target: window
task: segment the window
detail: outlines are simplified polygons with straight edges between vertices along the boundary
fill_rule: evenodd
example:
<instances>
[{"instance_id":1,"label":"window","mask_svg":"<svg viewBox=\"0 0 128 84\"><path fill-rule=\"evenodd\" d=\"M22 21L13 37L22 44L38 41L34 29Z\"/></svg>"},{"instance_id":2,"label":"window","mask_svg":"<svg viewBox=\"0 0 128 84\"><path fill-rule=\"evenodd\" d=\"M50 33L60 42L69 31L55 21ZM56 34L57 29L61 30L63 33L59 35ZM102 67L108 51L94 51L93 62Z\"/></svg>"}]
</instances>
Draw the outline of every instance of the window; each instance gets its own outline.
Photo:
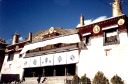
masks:
<instances>
[{"instance_id":1,"label":"window","mask_svg":"<svg viewBox=\"0 0 128 84\"><path fill-rule=\"evenodd\" d=\"M110 45L115 44L119 44L119 40L118 31L115 27L115 29L109 29L104 31L104 45Z\"/></svg>"},{"instance_id":2,"label":"window","mask_svg":"<svg viewBox=\"0 0 128 84\"><path fill-rule=\"evenodd\" d=\"M14 52L13 54L12 52L8 54L8 58L7 61L12 61L14 57Z\"/></svg>"},{"instance_id":3,"label":"window","mask_svg":"<svg viewBox=\"0 0 128 84\"><path fill-rule=\"evenodd\" d=\"M48 50L52 48L52 46L51 45L47 45L45 48L45 50Z\"/></svg>"},{"instance_id":4,"label":"window","mask_svg":"<svg viewBox=\"0 0 128 84\"><path fill-rule=\"evenodd\" d=\"M90 45L90 39L91 41L90 37L92 36L88 35L84 37L85 45Z\"/></svg>"},{"instance_id":5,"label":"window","mask_svg":"<svg viewBox=\"0 0 128 84\"><path fill-rule=\"evenodd\" d=\"M60 48L62 44L60 43L54 45L55 47L56 48Z\"/></svg>"},{"instance_id":6,"label":"window","mask_svg":"<svg viewBox=\"0 0 128 84\"><path fill-rule=\"evenodd\" d=\"M19 58L23 57L22 56L22 54L19 54Z\"/></svg>"}]
</instances>

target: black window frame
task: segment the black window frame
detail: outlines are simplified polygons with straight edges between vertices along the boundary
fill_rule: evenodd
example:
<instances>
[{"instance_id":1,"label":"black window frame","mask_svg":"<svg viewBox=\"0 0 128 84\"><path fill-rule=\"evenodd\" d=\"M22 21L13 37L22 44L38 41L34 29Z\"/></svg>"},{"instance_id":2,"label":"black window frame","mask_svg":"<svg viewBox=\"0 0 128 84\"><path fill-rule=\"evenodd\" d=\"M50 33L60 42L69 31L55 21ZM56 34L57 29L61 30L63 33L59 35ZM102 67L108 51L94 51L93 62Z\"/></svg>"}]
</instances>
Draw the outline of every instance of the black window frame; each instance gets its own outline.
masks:
<instances>
[{"instance_id":1,"label":"black window frame","mask_svg":"<svg viewBox=\"0 0 128 84\"><path fill-rule=\"evenodd\" d=\"M118 28L111 28L111 29L108 29L103 31L103 34L104 34L103 37L104 37L103 45L106 46L108 45L120 44L120 40L119 40L119 31L118 31ZM105 36L107 35L107 33L117 32L117 35L114 36L110 36L110 37ZM111 40L113 39L114 41ZM111 38L113 38L111 39ZM115 40L114 39L115 39ZM108 42L107 42L108 41ZM110 41L110 42L109 41Z\"/></svg>"},{"instance_id":2,"label":"black window frame","mask_svg":"<svg viewBox=\"0 0 128 84\"><path fill-rule=\"evenodd\" d=\"M86 46L90 46L91 44L91 35L90 34L85 36L84 37L84 42Z\"/></svg>"},{"instance_id":3,"label":"black window frame","mask_svg":"<svg viewBox=\"0 0 128 84\"><path fill-rule=\"evenodd\" d=\"M14 52L9 52L8 55L7 61L12 61L14 58Z\"/></svg>"},{"instance_id":4,"label":"black window frame","mask_svg":"<svg viewBox=\"0 0 128 84\"><path fill-rule=\"evenodd\" d=\"M22 58L22 54L19 54L19 58Z\"/></svg>"}]
</instances>

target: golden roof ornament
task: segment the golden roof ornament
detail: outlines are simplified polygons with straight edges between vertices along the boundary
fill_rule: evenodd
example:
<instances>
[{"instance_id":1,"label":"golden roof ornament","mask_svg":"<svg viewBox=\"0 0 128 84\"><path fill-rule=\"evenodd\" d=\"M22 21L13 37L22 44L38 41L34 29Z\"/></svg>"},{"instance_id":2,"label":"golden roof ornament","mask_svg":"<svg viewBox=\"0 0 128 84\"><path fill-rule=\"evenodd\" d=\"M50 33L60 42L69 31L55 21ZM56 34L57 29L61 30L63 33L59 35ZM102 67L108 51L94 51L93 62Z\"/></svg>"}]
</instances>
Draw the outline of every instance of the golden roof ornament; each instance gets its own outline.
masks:
<instances>
[{"instance_id":1,"label":"golden roof ornament","mask_svg":"<svg viewBox=\"0 0 128 84\"><path fill-rule=\"evenodd\" d=\"M49 32L50 34L54 32L54 27L51 27L49 30Z\"/></svg>"},{"instance_id":2,"label":"golden roof ornament","mask_svg":"<svg viewBox=\"0 0 128 84\"><path fill-rule=\"evenodd\" d=\"M80 20L80 27L84 26L85 25L84 22L84 17L81 13Z\"/></svg>"},{"instance_id":3,"label":"golden roof ornament","mask_svg":"<svg viewBox=\"0 0 128 84\"><path fill-rule=\"evenodd\" d=\"M98 33L100 32L100 26L99 25L95 25L93 28L93 33L97 34Z\"/></svg>"},{"instance_id":4,"label":"golden roof ornament","mask_svg":"<svg viewBox=\"0 0 128 84\"><path fill-rule=\"evenodd\" d=\"M119 19L118 21L118 25L123 25L125 22L125 20L123 19Z\"/></svg>"},{"instance_id":5,"label":"golden roof ornament","mask_svg":"<svg viewBox=\"0 0 128 84\"><path fill-rule=\"evenodd\" d=\"M120 0L114 0L113 5L112 3L112 7L113 17L115 17L119 16L123 14L122 11L121 3Z\"/></svg>"}]
</instances>

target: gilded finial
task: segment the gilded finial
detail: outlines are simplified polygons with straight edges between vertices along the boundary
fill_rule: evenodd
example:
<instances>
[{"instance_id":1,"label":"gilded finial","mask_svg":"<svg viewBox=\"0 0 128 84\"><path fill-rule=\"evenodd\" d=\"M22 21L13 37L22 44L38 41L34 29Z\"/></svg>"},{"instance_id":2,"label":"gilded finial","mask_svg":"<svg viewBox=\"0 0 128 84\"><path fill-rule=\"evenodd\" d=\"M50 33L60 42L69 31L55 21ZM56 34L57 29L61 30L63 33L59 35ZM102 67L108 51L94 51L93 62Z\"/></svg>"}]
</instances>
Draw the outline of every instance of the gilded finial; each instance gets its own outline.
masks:
<instances>
[{"instance_id":1,"label":"gilded finial","mask_svg":"<svg viewBox=\"0 0 128 84\"><path fill-rule=\"evenodd\" d=\"M123 14L122 11L121 3L120 0L114 0L113 5L112 3L113 9L112 7L113 17L119 16Z\"/></svg>"},{"instance_id":2,"label":"gilded finial","mask_svg":"<svg viewBox=\"0 0 128 84\"><path fill-rule=\"evenodd\" d=\"M81 27L85 25L84 22L84 17L81 13L80 20L80 25Z\"/></svg>"}]
</instances>

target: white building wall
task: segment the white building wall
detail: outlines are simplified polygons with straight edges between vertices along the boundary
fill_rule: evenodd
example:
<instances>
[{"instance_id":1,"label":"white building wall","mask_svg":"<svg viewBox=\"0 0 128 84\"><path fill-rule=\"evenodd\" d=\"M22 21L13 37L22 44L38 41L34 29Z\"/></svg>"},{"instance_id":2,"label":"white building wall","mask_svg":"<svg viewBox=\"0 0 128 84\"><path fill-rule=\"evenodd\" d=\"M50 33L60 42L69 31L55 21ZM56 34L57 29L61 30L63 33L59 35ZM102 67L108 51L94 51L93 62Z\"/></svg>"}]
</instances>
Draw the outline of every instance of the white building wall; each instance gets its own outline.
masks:
<instances>
[{"instance_id":1,"label":"white building wall","mask_svg":"<svg viewBox=\"0 0 128 84\"><path fill-rule=\"evenodd\" d=\"M7 61L8 57L8 55L5 56L4 62L2 67L1 74L20 74L20 80L22 78L23 70L23 65L22 67L23 63L23 58L19 58L19 54L14 54L14 57L12 61Z\"/></svg>"},{"instance_id":2,"label":"white building wall","mask_svg":"<svg viewBox=\"0 0 128 84\"><path fill-rule=\"evenodd\" d=\"M119 35L120 40L120 44L123 45L128 44L128 34L124 32L121 32Z\"/></svg>"},{"instance_id":3,"label":"white building wall","mask_svg":"<svg viewBox=\"0 0 128 84\"><path fill-rule=\"evenodd\" d=\"M85 74L92 80L97 72L100 71L102 71L106 77L110 80L113 76L117 74L118 75L124 80L125 84L128 84L128 69L127 65L128 61L128 56L127 52L128 48L128 42L127 42L128 40L127 33L120 33L119 37L120 39L120 44L105 46L103 46L103 37L97 38L95 38L91 39L91 45L86 47L88 48L86 49L81 51L80 53L80 57L78 65L78 76L80 76L80 77L84 75ZM109 51L106 51L107 50Z\"/></svg>"}]
</instances>

